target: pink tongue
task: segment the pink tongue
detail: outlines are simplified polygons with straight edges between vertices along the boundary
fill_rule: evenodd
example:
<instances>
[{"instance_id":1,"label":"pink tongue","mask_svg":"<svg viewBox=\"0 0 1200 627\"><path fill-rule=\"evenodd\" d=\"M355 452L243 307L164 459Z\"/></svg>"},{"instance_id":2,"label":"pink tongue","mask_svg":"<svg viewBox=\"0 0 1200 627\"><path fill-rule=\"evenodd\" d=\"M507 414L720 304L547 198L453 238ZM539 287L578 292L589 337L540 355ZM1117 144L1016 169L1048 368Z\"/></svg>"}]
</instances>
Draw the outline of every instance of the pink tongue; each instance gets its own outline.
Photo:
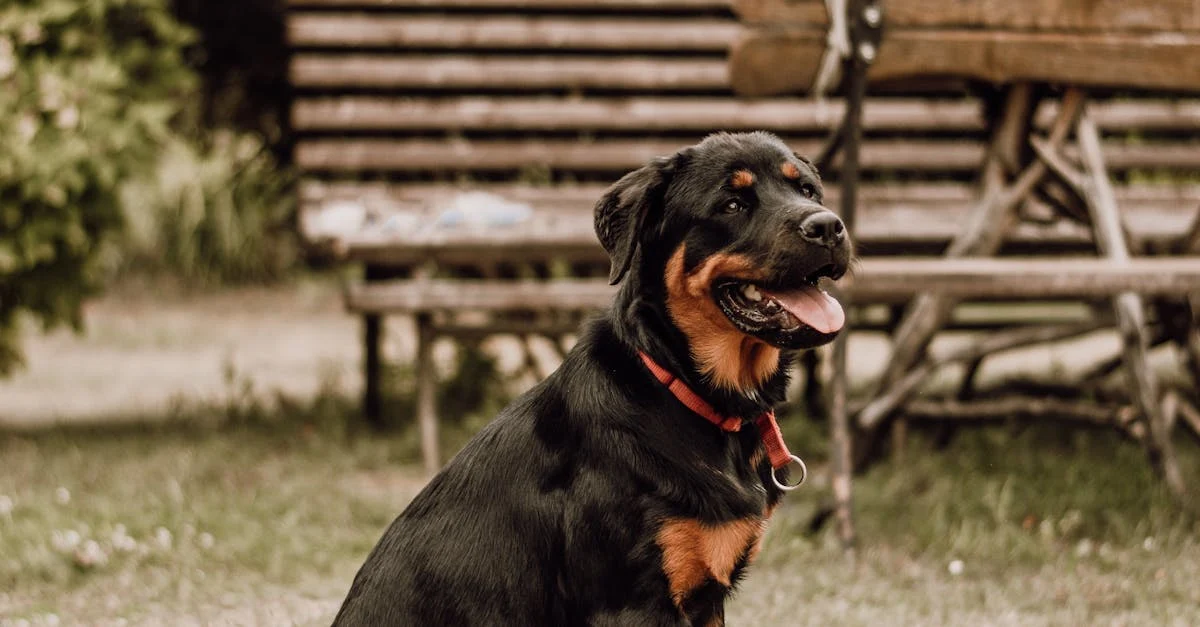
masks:
<instances>
[{"instance_id":1,"label":"pink tongue","mask_svg":"<svg viewBox=\"0 0 1200 627\"><path fill-rule=\"evenodd\" d=\"M805 287L798 290L768 294L803 323L811 327L818 332L827 334L838 331L845 325L845 314L843 309L837 301L827 294L815 287Z\"/></svg>"}]
</instances>

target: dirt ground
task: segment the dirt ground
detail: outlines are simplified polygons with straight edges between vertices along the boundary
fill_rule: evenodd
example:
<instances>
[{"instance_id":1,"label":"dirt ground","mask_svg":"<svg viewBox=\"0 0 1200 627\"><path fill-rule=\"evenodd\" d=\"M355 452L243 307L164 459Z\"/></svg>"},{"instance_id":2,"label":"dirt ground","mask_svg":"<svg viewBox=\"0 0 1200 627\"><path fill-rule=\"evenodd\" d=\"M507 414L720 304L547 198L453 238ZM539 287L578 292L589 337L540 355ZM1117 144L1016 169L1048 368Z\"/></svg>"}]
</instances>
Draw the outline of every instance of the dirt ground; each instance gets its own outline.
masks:
<instances>
[{"instance_id":1,"label":"dirt ground","mask_svg":"<svg viewBox=\"0 0 1200 627\"><path fill-rule=\"evenodd\" d=\"M295 396L310 396L325 384L335 384L352 391L358 387L357 366L361 353L356 320L343 311L337 285L330 281L308 281L283 289L239 289L204 295L160 294L145 288L120 289L86 306L84 333L61 329L44 336L31 328L25 337L26 367L10 379L0 379L0 398L4 398L0 426L40 427L55 423L112 422L166 415L174 404L218 401L232 393L239 382L248 381L262 394L278 390Z\"/></svg>"}]
</instances>

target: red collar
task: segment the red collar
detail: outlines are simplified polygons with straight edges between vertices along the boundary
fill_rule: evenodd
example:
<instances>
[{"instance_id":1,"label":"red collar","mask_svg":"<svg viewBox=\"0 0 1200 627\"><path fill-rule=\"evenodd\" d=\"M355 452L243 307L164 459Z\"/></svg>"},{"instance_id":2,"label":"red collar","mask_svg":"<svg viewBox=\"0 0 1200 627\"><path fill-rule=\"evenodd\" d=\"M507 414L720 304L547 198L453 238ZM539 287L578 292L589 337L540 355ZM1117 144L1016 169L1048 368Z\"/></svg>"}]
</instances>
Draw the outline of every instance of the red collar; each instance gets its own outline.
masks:
<instances>
[{"instance_id":1,"label":"red collar","mask_svg":"<svg viewBox=\"0 0 1200 627\"><path fill-rule=\"evenodd\" d=\"M667 387L678 400L695 413L727 432L738 432L744 422L741 417L721 415L682 381L657 363L647 354L639 351L639 355L646 366L658 381ZM754 422L758 428L770 462L775 470L781 469L793 461L798 462L803 469L803 462L797 457L791 454L784 441L773 411L766 411L755 418ZM796 487L805 480L801 478L800 482L791 487Z\"/></svg>"}]
</instances>

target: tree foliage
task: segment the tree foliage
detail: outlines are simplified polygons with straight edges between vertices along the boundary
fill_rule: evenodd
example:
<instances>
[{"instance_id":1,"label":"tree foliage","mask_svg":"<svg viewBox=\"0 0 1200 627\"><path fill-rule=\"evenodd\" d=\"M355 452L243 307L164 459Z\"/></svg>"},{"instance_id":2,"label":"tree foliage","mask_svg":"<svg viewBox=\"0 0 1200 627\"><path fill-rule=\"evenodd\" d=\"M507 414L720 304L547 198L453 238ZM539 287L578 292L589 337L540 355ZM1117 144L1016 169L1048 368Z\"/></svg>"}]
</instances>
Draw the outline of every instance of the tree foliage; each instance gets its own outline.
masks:
<instances>
[{"instance_id":1,"label":"tree foliage","mask_svg":"<svg viewBox=\"0 0 1200 627\"><path fill-rule=\"evenodd\" d=\"M0 375L10 370L21 359L16 339L18 319L27 313L47 327L65 323L80 326L82 300L98 288L102 277L98 262L102 244L120 229L123 217L117 190L121 181L150 171L162 144L170 137L170 122L197 82L181 56L193 34L172 17L165 0L8 0L0 10L0 182Z\"/></svg>"}]
</instances>

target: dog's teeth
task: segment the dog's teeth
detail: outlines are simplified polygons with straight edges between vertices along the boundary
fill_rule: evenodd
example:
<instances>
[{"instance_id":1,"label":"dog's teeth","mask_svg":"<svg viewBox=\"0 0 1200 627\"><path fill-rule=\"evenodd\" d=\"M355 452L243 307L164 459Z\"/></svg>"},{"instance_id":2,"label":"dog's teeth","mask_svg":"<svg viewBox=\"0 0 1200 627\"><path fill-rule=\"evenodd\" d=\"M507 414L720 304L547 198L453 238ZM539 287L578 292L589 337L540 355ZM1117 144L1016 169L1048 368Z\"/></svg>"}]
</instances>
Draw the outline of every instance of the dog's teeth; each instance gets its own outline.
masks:
<instances>
[{"instance_id":1,"label":"dog's teeth","mask_svg":"<svg viewBox=\"0 0 1200 627\"><path fill-rule=\"evenodd\" d=\"M750 300L756 302L760 302L764 298L762 294L755 285L749 284L743 288L743 295Z\"/></svg>"}]
</instances>

